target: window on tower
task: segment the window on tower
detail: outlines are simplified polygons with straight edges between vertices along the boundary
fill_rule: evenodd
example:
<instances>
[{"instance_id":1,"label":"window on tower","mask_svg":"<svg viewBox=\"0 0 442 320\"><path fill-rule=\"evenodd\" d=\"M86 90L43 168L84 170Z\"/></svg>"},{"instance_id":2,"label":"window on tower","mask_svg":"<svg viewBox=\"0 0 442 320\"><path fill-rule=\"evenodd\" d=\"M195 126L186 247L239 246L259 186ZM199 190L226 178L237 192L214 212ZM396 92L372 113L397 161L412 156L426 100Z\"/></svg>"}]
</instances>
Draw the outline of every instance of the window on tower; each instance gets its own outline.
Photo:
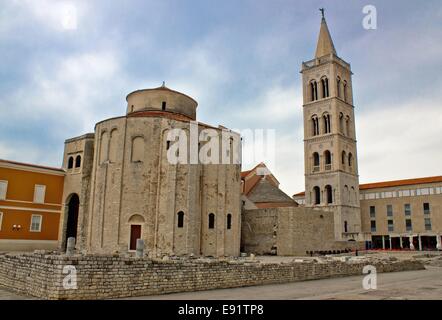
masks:
<instances>
[{"instance_id":1,"label":"window on tower","mask_svg":"<svg viewBox=\"0 0 442 320\"><path fill-rule=\"evenodd\" d=\"M350 136L350 119L348 115L345 120L345 124L346 130L345 134L346 136Z\"/></svg>"},{"instance_id":2,"label":"window on tower","mask_svg":"<svg viewBox=\"0 0 442 320\"><path fill-rule=\"evenodd\" d=\"M320 204L320 188L317 186L316 185L313 189L314 200L314 204Z\"/></svg>"},{"instance_id":3,"label":"window on tower","mask_svg":"<svg viewBox=\"0 0 442 320\"><path fill-rule=\"evenodd\" d=\"M324 134L331 133L331 119L329 114L325 114L323 115L324 129L324 133L326 133Z\"/></svg>"},{"instance_id":4,"label":"window on tower","mask_svg":"<svg viewBox=\"0 0 442 320\"><path fill-rule=\"evenodd\" d=\"M315 114L312 118L312 124L313 132L313 136L319 135L319 120L317 116Z\"/></svg>"},{"instance_id":5,"label":"window on tower","mask_svg":"<svg viewBox=\"0 0 442 320\"><path fill-rule=\"evenodd\" d=\"M318 87L317 82L313 80L310 84L311 97L311 101L315 101L318 100Z\"/></svg>"},{"instance_id":6,"label":"window on tower","mask_svg":"<svg viewBox=\"0 0 442 320\"><path fill-rule=\"evenodd\" d=\"M328 79L325 77L321 79L322 91L322 98L326 98L329 97L329 90Z\"/></svg>"},{"instance_id":7,"label":"window on tower","mask_svg":"<svg viewBox=\"0 0 442 320\"><path fill-rule=\"evenodd\" d=\"M337 77L337 97L339 97L340 99L341 95L341 81L340 77Z\"/></svg>"},{"instance_id":8,"label":"window on tower","mask_svg":"<svg viewBox=\"0 0 442 320\"><path fill-rule=\"evenodd\" d=\"M313 154L313 172L318 172L320 169L320 158L318 153L316 152L314 153Z\"/></svg>"},{"instance_id":9,"label":"window on tower","mask_svg":"<svg viewBox=\"0 0 442 320\"><path fill-rule=\"evenodd\" d=\"M346 103L347 100L347 83L345 80L343 83L343 98Z\"/></svg>"},{"instance_id":10,"label":"window on tower","mask_svg":"<svg viewBox=\"0 0 442 320\"><path fill-rule=\"evenodd\" d=\"M340 113L339 118L339 127L340 133L344 133L344 117L343 113Z\"/></svg>"},{"instance_id":11,"label":"window on tower","mask_svg":"<svg viewBox=\"0 0 442 320\"><path fill-rule=\"evenodd\" d=\"M325 165L325 170L331 170L331 155L330 151L326 150L324 153Z\"/></svg>"},{"instance_id":12,"label":"window on tower","mask_svg":"<svg viewBox=\"0 0 442 320\"><path fill-rule=\"evenodd\" d=\"M332 191L332 187L330 185L326 185L328 186L325 186L325 188L327 199L326 198L327 204L329 204L333 203Z\"/></svg>"},{"instance_id":13,"label":"window on tower","mask_svg":"<svg viewBox=\"0 0 442 320\"><path fill-rule=\"evenodd\" d=\"M342 165L345 166L346 160L346 152L344 151L342 151Z\"/></svg>"},{"instance_id":14,"label":"window on tower","mask_svg":"<svg viewBox=\"0 0 442 320\"><path fill-rule=\"evenodd\" d=\"M349 168L351 168L353 164L353 158L352 153L349 153L348 158L348 162Z\"/></svg>"}]
</instances>

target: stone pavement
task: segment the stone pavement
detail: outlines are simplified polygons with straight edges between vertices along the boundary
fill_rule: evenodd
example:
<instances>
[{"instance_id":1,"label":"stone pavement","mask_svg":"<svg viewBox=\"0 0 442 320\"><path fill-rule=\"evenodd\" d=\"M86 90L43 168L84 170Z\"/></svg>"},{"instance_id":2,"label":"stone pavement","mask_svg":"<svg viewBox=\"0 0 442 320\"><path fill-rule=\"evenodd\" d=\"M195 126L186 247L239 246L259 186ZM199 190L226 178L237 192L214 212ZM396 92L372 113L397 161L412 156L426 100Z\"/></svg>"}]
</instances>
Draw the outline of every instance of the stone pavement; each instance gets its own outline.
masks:
<instances>
[{"instance_id":1,"label":"stone pavement","mask_svg":"<svg viewBox=\"0 0 442 320\"><path fill-rule=\"evenodd\" d=\"M442 300L442 268L438 267L427 267L427 270L378 274L377 289L368 291L363 289L362 284L363 275L350 277L298 282L286 284L248 287L173 294L154 296L130 298L131 299L157 299L162 300L175 299L230 300L253 299L265 300L280 299L285 300L296 299L327 300L344 299L355 300L414 299L429 299Z\"/></svg>"}]
</instances>

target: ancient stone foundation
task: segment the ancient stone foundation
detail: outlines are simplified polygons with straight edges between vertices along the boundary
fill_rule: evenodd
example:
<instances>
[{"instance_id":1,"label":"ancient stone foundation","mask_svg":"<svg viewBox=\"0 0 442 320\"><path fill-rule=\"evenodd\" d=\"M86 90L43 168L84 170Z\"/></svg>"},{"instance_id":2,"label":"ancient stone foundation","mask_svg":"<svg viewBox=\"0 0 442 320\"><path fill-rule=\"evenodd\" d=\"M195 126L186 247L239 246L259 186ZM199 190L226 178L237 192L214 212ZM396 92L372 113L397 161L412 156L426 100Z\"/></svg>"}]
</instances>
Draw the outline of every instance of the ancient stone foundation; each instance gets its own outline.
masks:
<instances>
[{"instance_id":1,"label":"ancient stone foundation","mask_svg":"<svg viewBox=\"0 0 442 320\"><path fill-rule=\"evenodd\" d=\"M248 286L283 283L307 280L354 275L362 275L362 268L368 264L375 265L378 273L425 269L423 264L415 260L389 261L376 260L364 261L340 261L336 260L324 262L296 260L289 263L272 263L266 264L248 260L234 260L230 261L189 259L185 260L153 260L145 258L125 257L114 255L75 255L71 256L42 253L29 253L25 254L0 254L0 285L21 294L31 295L43 299L101 299L136 296ZM77 289L64 289L63 283L73 286L66 277L73 274L71 265L75 267L77 279Z\"/></svg>"}]
</instances>

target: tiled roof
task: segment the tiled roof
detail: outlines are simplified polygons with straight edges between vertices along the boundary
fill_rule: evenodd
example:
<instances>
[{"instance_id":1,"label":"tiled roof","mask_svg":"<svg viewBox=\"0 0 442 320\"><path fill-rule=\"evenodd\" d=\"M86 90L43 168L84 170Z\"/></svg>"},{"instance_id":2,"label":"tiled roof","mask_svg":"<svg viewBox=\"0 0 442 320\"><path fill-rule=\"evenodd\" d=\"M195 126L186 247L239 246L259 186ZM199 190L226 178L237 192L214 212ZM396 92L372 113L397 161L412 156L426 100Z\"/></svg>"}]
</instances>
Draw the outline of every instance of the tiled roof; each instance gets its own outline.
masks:
<instances>
[{"instance_id":1,"label":"tiled roof","mask_svg":"<svg viewBox=\"0 0 442 320\"><path fill-rule=\"evenodd\" d=\"M0 159L0 165L2 162L5 163L16 165L31 167L36 168L50 170L62 172L64 172L65 171L61 168L58 168L45 166L33 164L19 162L15 161Z\"/></svg>"},{"instance_id":2,"label":"tiled roof","mask_svg":"<svg viewBox=\"0 0 442 320\"><path fill-rule=\"evenodd\" d=\"M370 183L362 184L358 185L360 190L366 190L380 188L394 187L412 185L422 184L435 183L442 182L442 176L434 176L432 177L426 177L420 178L408 179L389 181ZM292 196L304 196L306 192L300 192Z\"/></svg>"},{"instance_id":3,"label":"tiled roof","mask_svg":"<svg viewBox=\"0 0 442 320\"><path fill-rule=\"evenodd\" d=\"M410 185L423 184L442 182L442 176L435 176L433 177L427 177L421 178L409 179L390 181L378 182L374 183L360 184L359 189L362 190L373 189L378 188L393 187Z\"/></svg>"}]
</instances>

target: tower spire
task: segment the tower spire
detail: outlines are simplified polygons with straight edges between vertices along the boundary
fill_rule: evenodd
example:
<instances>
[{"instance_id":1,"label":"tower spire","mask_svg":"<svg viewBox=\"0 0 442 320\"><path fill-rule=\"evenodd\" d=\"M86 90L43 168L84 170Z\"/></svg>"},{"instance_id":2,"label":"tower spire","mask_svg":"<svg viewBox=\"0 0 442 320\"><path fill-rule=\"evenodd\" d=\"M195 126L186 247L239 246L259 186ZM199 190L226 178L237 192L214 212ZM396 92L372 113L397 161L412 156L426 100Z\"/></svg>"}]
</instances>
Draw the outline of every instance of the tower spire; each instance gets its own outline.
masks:
<instances>
[{"instance_id":1,"label":"tower spire","mask_svg":"<svg viewBox=\"0 0 442 320\"><path fill-rule=\"evenodd\" d=\"M322 8L318 10L320 10L322 15L320 30L317 45L315 56L315 58L319 58L323 56L328 55L331 53L337 55L331 36L326 22L324 13L325 9L323 8Z\"/></svg>"}]
</instances>

